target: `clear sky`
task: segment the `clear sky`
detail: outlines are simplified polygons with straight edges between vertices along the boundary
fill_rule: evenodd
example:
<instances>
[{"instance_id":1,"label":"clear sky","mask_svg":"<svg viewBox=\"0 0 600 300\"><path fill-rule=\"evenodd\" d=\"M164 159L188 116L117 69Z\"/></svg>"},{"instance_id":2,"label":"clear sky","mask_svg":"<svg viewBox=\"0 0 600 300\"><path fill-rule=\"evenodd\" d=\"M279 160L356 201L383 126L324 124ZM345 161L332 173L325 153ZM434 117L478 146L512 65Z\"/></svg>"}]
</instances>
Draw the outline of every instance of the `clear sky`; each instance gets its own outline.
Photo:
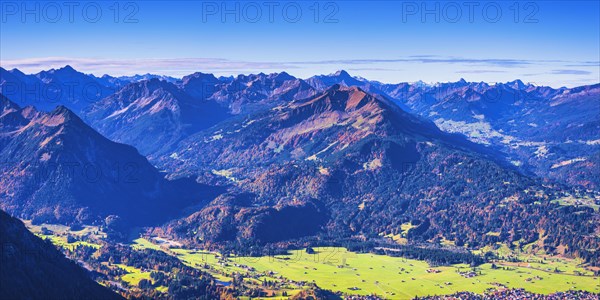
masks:
<instances>
[{"instance_id":1,"label":"clear sky","mask_svg":"<svg viewBox=\"0 0 600 300\"><path fill-rule=\"evenodd\" d=\"M353 75L384 82L423 81L428 82L465 80L494 82L521 79L526 82L555 86L573 86L600 82L600 1L540 1L536 2L490 1L419 2L407 1L322 1L317 4L313 1L198 1L164 2L160 1L114 2L82 2L73 7L70 1L26 2L2 1L0 5L0 65L7 69L16 67L27 73L69 65L81 71L95 74L128 75L151 72L179 77L197 71L226 75L284 71L302 78L344 69Z\"/></svg>"}]
</instances>

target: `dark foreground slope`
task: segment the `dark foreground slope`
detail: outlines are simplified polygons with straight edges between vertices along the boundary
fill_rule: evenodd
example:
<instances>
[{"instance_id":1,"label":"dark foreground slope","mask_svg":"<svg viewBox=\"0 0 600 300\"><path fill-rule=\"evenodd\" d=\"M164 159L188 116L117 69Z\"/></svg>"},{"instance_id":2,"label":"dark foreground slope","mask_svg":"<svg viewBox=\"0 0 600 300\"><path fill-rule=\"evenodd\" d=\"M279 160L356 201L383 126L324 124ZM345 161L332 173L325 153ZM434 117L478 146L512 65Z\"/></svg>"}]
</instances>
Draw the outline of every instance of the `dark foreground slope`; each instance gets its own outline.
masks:
<instances>
[{"instance_id":1,"label":"dark foreground slope","mask_svg":"<svg viewBox=\"0 0 600 300\"><path fill-rule=\"evenodd\" d=\"M13 300L22 299L96 299L100 300L123 299L122 297L95 282L90 278L89 273L68 259L50 243L44 241L30 233L21 221L0 210L0 242L2 246L0 254L0 298Z\"/></svg>"}]
</instances>

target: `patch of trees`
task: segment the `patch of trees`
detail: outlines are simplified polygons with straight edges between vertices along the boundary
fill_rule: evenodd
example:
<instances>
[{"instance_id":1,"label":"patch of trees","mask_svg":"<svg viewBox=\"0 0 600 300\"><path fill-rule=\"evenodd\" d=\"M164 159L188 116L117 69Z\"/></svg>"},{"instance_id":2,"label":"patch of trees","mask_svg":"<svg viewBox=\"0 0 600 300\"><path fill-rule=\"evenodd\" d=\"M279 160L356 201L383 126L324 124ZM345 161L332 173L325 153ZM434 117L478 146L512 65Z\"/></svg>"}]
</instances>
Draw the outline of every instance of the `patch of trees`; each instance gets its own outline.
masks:
<instances>
[{"instance_id":1,"label":"patch of trees","mask_svg":"<svg viewBox=\"0 0 600 300\"><path fill-rule=\"evenodd\" d=\"M378 248L373 251L374 253L392 256L426 261L433 266L457 264L461 263L473 266L477 266L486 262L486 260L480 256L467 252L463 252L451 251L446 249L436 248L429 248L409 246L394 248L395 249Z\"/></svg>"}]
</instances>

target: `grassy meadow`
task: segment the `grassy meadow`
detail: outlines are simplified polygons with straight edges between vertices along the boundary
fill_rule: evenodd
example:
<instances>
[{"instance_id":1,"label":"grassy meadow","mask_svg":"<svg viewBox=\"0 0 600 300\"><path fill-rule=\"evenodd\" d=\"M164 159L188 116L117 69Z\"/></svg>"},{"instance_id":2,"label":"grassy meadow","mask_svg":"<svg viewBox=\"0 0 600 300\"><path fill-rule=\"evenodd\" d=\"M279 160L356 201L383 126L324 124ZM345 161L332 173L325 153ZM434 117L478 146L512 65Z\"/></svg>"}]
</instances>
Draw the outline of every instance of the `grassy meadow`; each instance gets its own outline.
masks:
<instances>
[{"instance_id":1,"label":"grassy meadow","mask_svg":"<svg viewBox=\"0 0 600 300\"><path fill-rule=\"evenodd\" d=\"M448 294L466 290L483 294L487 289L510 288L523 288L532 292L545 294L573 289L590 291L600 293L600 280L590 271L580 266L579 261L555 257L551 258L528 255L525 262L515 263L500 261L495 264L495 268L489 263L473 268L466 265L456 265L440 267L432 267L423 261L366 253L362 254L350 252L344 248L330 247L314 248L316 254L309 254L302 250L291 251L289 255L262 257L230 257L223 260L218 253L181 249L169 249L170 253L176 255L190 266L202 268L208 265L211 273L220 281L229 281L232 273L256 273L260 279L265 279L264 274L268 274L270 280L277 280L281 277L297 282L313 282L322 288L345 293L366 295L375 294L391 299L408 299L416 296ZM143 239L137 241L138 245L148 243Z\"/></svg>"},{"instance_id":2,"label":"grassy meadow","mask_svg":"<svg viewBox=\"0 0 600 300\"><path fill-rule=\"evenodd\" d=\"M343 293L364 295L375 294L388 299L409 299L417 296L449 294L461 291L483 293L490 289L523 288L528 291L545 294L569 290L586 290L600 294L600 279L593 276L593 271L585 268L580 260L546 255L542 253L514 253L507 247L484 248L478 252L491 251L502 258L516 258L517 262L501 258L493 264L487 263L474 268L464 265L433 267L423 261L366 253L354 253L338 247L317 247L314 254L309 254L304 250L295 250L286 255L258 257L223 257L218 253L195 249L182 249L177 242L160 239L137 238L130 246L135 249L151 249L161 251L178 258L187 265L208 272L225 285L231 283L235 274L244 274L244 284L268 290L272 299L285 299L283 292L291 296L313 283L322 288ZM87 226L75 232L65 226L44 224L37 226L25 221L29 229L41 237L51 240L55 245L68 249L82 244L100 249L103 235L96 227ZM142 279L151 280L149 272L125 265L114 264L110 268L120 268L126 272L119 279L131 286L136 287ZM268 289L263 286L264 281L276 282L277 288ZM67 236L76 237L76 241L68 243ZM398 238L403 238L403 233L399 233ZM166 291L166 286L157 289Z\"/></svg>"}]
</instances>

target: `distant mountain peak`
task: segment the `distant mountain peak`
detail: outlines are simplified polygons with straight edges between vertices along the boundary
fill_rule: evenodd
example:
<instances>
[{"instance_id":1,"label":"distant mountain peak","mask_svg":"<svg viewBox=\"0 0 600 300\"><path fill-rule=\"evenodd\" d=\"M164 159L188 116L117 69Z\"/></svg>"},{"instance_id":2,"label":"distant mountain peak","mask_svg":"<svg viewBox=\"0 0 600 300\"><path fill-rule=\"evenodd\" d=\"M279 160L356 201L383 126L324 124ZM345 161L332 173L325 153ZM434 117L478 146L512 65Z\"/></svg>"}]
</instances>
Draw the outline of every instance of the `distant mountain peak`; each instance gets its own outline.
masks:
<instances>
[{"instance_id":1,"label":"distant mountain peak","mask_svg":"<svg viewBox=\"0 0 600 300\"><path fill-rule=\"evenodd\" d=\"M224 81L229 82L234 80L236 78L232 75L228 76L220 76L218 77L219 81Z\"/></svg>"},{"instance_id":2,"label":"distant mountain peak","mask_svg":"<svg viewBox=\"0 0 600 300\"><path fill-rule=\"evenodd\" d=\"M520 80L521 79L516 79L516 80L508 82L505 84L515 89L523 89L527 87L529 85L527 85Z\"/></svg>"},{"instance_id":3,"label":"distant mountain peak","mask_svg":"<svg viewBox=\"0 0 600 300\"><path fill-rule=\"evenodd\" d=\"M352 77L347 71L343 70L339 70L332 75L339 77L343 77L347 78L348 77Z\"/></svg>"},{"instance_id":4,"label":"distant mountain peak","mask_svg":"<svg viewBox=\"0 0 600 300\"><path fill-rule=\"evenodd\" d=\"M352 76L344 70L340 70L331 74L314 76L307 79L306 78L306 82L316 89L322 91L327 89L334 84L340 84L348 86L363 86L370 83L362 79L358 79Z\"/></svg>"},{"instance_id":5,"label":"distant mountain peak","mask_svg":"<svg viewBox=\"0 0 600 300\"><path fill-rule=\"evenodd\" d=\"M283 72L277 73L272 74L274 79L278 81L284 81L297 79L295 77L291 75L284 71Z\"/></svg>"},{"instance_id":6,"label":"distant mountain peak","mask_svg":"<svg viewBox=\"0 0 600 300\"><path fill-rule=\"evenodd\" d=\"M524 84L522 80L518 79L517 79L515 80L514 80L508 83Z\"/></svg>"},{"instance_id":7,"label":"distant mountain peak","mask_svg":"<svg viewBox=\"0 0 600 300\"><path fill-rule=\"evenodd\" d=\"M16 75L20 77L23 77L28 76L16 68L14 68L7 72L13 73L11 74ZM7 70L3 69L1 69L5 71Z\"/></svg>"},{"instance_id":8,"label":"distant mountain peak","mask_svg":"<svg viewBox=\"0 0 600 300\"><path fill-rule=\"evenodd\" d=\"M48 71L47 73L51 74L62 74L66 75L79 74L84 74L76 70L71 66L69 65L65 65L64 67L57 69L52 69ZM46 73L45 71L40 72L40 74L42 74Z\"/></svg>"},{"instance_id":9,"label":"distant mountain peak","mask_svg":"<svg viewBox=\"0 0 600 300\"><path fill-rule=\"evenodd\" d=\"M181 79L184 85L192 81L209 82L213 82L215 83L219 81L212 73L208 73L196 72L195 73L185 76Z\"/></svg>"},{"instance_id":10,"label":"distant mountain peak","mask_svg":"<svg viewBox=\"0 0 600 300\"><path fill-rule=\"evenodd\" d=\"M156 78L159 79L169 82L173 83L178 81L178 79L176 78L164 75L159 75L148 73L141 75L140 74L136 74L131 76L123 76L117 77L117 79L133 83Z\"/></svg>"},{"instance_id":11,"label":"distant mountain peak","mask_svg":"<svg viewBox=\"0 0 600 300\"><path fill-rule=\"evenodd\" d=\"M428 87L432 85L430 84L429 84L421 80L419 80L414 82L411 84L417 87Z\"/></svg>"},{"instance_id":12,"label":"distant mountain peak","mask_svg":"<svg viewBox=\"0 0 600 300\"><path fill-rule=\"evenodd\" d=\"M76 71L72 66L67 64L68 65L66 65L62 68L58 70L69 71Z\"/></svg>"}]
</instances>

